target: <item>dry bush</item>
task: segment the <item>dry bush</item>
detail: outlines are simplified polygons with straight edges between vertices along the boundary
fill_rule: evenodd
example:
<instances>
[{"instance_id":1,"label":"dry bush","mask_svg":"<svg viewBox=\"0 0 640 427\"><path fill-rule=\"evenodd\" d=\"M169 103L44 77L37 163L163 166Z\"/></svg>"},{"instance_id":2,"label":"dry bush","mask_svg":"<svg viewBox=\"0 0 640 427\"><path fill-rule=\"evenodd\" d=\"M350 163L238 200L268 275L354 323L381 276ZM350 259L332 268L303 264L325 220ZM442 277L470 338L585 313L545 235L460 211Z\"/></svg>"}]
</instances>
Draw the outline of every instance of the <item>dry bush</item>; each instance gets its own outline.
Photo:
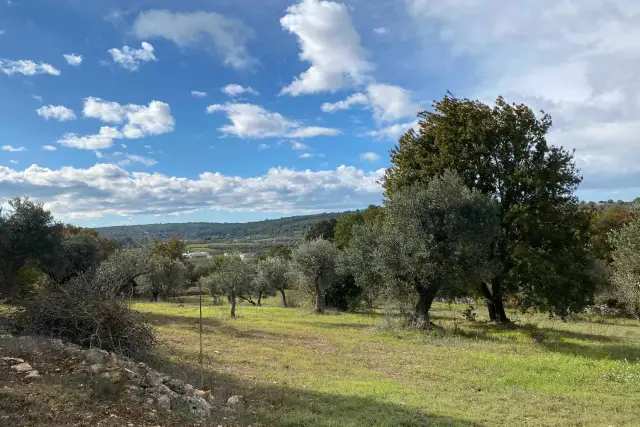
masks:
<instances>
[{"instance_id":1,"label":"dry bush","mask_svg":"<svg viewBox=\"0 0 640 427\"><path fill-rule=\"evenodd\" d=\"M91 280L85 277L79 277L65 284L44 283L41 291L30 296L21 302L21 307L12 316L13 329L18 333L49 336L59 338L87 347L95 347L129 356L135 356L147 352L157 342L154 333L141 314L132 310L124 300L111 292L104 292L91 285Z\"/></svg>"}]
</instances>

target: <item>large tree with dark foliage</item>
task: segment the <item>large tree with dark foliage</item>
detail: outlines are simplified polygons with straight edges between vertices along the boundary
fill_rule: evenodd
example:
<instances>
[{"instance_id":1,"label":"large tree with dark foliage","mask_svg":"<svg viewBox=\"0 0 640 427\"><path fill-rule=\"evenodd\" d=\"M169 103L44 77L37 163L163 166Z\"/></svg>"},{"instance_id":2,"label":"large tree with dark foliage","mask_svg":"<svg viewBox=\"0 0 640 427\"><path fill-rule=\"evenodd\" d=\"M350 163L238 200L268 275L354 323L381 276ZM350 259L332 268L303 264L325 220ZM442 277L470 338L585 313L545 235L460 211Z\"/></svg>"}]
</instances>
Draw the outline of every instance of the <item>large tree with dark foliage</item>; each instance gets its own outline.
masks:
<instances>
[{"instance_id":1,"label":"large tree with dark foliage","mask_svg":"<svg viewBox=\"0 0 640 427\"><path fill-rule=\"evenodd\" d=\"M326 240L333 241L337 219L330 219L328 220L323 220L319 221L312 226L307 232L305 236L305 240L309 241L314 240L320 238Z\"/></svg>"},{"instance_id":2,"label":"large tree with dark foliage","mask_svg":"<svg viewBox=\"0 0 640 427\"><path fill-rule=\"evenodd\" d=\"M584 244L583 239L575 238L574 225L563 221L563 225L570 228L563 236L572 237L561 244L549 242L552 237L538 224L544 223L556 230L563 216L554 216L554 212L564 212L564 207L575 204L574 192L581 180L572 153L547 143L546 136L553 123L548 113L538 116L526 105L509 104L500 96L492 107L475 100L463 99L449 94L433 104L433 111L420 112L419 131L410 130L401 137L397 146L391 150L391 167L387 169L383 182L387 197L416 183L430 181L447 169L456 170L467 186L491 195L498 202L501 227L501 232L493 245L493 257L502 267L490 284L482 283L480 288L486 298L490 319L500 322L508 321L504 308L503 295L510 291L534 291L535 295L549 294L530 287L522 289L523 284L531 283L525 275L536 271L536 257L518 255L524 252L528 254L546 250L551 244L559 251L563 246ZM556 263L557 281L545 286L567 282L565 275L572 274L572 269L564 270ZM553 259L548 257L546 265L550 266L562 259L566 260L565 256ZM577 295L581 290L573 288L565 290L567 295Z\"/></svg>"},{"instance_id":3,"label":"large tree with dark foliage","mask_svg":"<svg viewBox=\"0 0 640 427\"><path fill-rule=\"evenodd\" d=\"M51 213L43 208L42 204L36 203L26 198L16 198L9 201L10 209L9 214L0 213L0 296L5 296L13 294L17 291L15 284L16 273L23 267L29 265L39 268L51 268L55 263L62 239L62 224L56 223Z\"/></svg>"}]
</instances>

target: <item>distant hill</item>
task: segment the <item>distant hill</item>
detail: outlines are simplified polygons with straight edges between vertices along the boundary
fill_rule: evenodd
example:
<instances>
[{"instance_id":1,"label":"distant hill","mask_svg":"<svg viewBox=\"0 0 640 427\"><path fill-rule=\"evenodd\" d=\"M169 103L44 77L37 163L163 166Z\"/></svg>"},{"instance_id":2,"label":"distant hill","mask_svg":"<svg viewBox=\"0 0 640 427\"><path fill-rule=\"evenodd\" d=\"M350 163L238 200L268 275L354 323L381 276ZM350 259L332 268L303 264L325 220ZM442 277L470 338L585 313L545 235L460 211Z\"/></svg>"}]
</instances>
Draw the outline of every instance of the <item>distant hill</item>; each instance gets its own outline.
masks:
<instances>
[{"instance_id":1,"label":"distant hill","mask_svg":"<svg viewBox=\"0 0 640 427\"><path fill-rule=\"evenodd\" d=\"M244 223L219 223L197 222L117 226L96 228L101 237L113 239L121 246L133 246L145 241L156 239L164 240L169 239L174 235L189 241L254 241L268 239L273 239L279 241L295 241L302 240L306 232L311 225L323 219L337 219L346 212L339 213L326 213L313 215L297 216L278 219Z\"/></svg>"}]
</instances>

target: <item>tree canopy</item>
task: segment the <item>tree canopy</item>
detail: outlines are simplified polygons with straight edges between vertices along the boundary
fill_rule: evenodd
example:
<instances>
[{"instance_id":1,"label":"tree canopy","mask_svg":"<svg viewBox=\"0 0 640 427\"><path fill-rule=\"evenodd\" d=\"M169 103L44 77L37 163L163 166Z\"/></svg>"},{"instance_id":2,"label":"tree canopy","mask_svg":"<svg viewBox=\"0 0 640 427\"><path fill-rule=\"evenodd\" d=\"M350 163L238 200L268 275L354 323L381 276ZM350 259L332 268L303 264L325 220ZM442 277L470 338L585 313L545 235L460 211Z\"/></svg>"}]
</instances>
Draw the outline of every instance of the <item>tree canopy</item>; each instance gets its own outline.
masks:
<instances>
[{"instance_id":1,"label":"tree canopy","mask_svg":"<svg viewBox=\"0 0 640 427\"><path fill-rule=\"evenodd\" d=\"M397 146L391 150L391 167L387 169L383 182L387 197L416 183L427 183L447 169L457 172L467 187L476 189L493 197L498 203L501 231L493 244L492 256L502 267L490 284L480 284L486 298L491 320L508 321L504 308L503 299L504 292L519 291L519 284L526 283L526 278L517 275L532 270L525 268L514 270L518 263L532 262L534 258L515 259L514 255L526 245L533 251L546 245L545 234L536 234L530 225L540 220L540 212L544 212L546 224L553 221L553 216L547 216L551 212L561 212L563 205L575 203L574 192L581 179L574 163L573 153L547 143L546 136L552 125L552 118L543 112L539 117L525 104L508 104L502 97L498 97L493 108L479 101L462 99L449 94L434 103L433 110L420 113L419 131L410 130L401 137Z\"/></svg>"}]
</instances>

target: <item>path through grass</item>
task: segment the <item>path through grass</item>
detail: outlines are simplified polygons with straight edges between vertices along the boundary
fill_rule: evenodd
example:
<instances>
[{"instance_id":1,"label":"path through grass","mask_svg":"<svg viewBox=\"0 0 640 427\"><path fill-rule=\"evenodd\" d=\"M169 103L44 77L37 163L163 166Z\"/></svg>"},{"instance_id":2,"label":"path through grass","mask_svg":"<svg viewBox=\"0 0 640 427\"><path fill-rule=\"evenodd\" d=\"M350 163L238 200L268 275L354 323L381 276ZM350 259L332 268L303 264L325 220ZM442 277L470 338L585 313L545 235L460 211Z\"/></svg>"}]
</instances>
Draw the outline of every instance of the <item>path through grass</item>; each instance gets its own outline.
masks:
<instances>
[{"instance_id":1,"label":"path through grass","mask_svg":"<svg viewBox=\"0 0 640 427\"><path fill-rule=\"evenodd\" d=\"M592 318L570 323L549 320L542 316L519 317L520 328L501 328L483 321L469 322L462 320L461 307L435 306L434 314L443 331L431 334L386 327L381 314L333 314L317 316L304 309L284 309L275 306L278 301L270 300L274 306L256 307L242 305L238 310L239 318L229 319L228 308L208 305L204 308L205 388L211 388L221 400L232 394L243 394L249 402L242 422L284 426L624 426L640 425L640 322ZM161 350L162 368L198 384L198 306L188 303L136 303L135 308L148 314L166 345Z\"/></svg>"}]
</instances>

